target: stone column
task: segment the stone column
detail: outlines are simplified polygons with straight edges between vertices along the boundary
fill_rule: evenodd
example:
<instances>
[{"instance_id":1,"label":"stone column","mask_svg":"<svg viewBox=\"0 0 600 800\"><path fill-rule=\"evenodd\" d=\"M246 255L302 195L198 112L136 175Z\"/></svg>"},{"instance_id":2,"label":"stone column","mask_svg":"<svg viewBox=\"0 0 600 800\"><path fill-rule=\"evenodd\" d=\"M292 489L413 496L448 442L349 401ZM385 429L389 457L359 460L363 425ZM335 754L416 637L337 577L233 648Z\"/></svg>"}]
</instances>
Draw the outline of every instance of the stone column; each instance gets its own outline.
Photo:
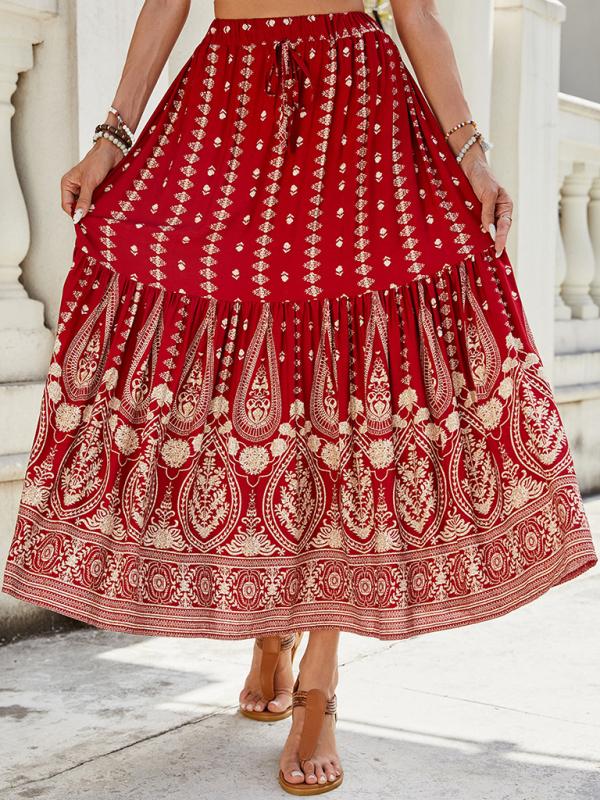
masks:
<instances>
[{"instance_id":1,"label":"stone column","mask_svg":"<svg viewBox=\"0 0 600 800\"><path fill-rule=\"evenodd\" d=\"M552 373L554 349L554 275L547 265L555 265L557 233L556 188L558 181L558 100L560 65L560 33L565 14L564 5L556 0L495 0L494 36L494 68L491 135L496 147L492 152L492 163L497 176L514 198L516 212L508 250L517 272L518 283L529 320L548 375Z\"/></svg>"},{"instance_id":2,"label":"stone column","mask_svg":"<svg viewBox=\"0 0 600 800\"><path fill-rule=\"evenodd\" d=\"M555 283L555 320L567 320L571 319L572 313L570 308L566 304L562 296L562 285L565 279L567 269L566 258L560 225L558 225L556 235ZM559 169L558 196L558 207L559 219L562 212L561 199L561 192L562 184L570 167L561 162Z\"/></svg>"},{"instance_id":3,"label":"stone column","mask_svg":"<svg viewBox=\"0 0 600 800\"><path fill-rule=\"evenodd\" d=\"M590 292L590 286L594 277L595 267L595 259L588 224L588 209L593 176L585 162L575 162L570 173L565 178L561 191L561 227L566 259L566 274L562 289L562 297L571 309L573 317L581 319L594 319L598 317L600 309L593 301Z\"/></svg>"},{"instance_id":4,"label":"stone column","mask_svg":"<svg viewBox=\"0 0 600 800\"><path fill-rule=\"evenodd\" d=\"M29 249L30 237L28 214L14 164L11 130L11 120L14 110L11 100L16 88L19 74L32 68L33 62L32 44L40 41L40 18L52 11L52 3L34 3L6 2L0 0L0 147L0 351L2 355L0 362L0 383L32 381L43 378L47 368L52 341L51 332L44 327L44 310L42 304L29 297L20 281L21 271L20 264Z\"/></svg>"},{"instance_id":5,"label":"stone column","mask_svg":"<svg viewBox=\"0 0 600 800\"><path fill-rule=\"evenodd\" d=\"M1 574L13 532L27 454L32 441L53 339L51 332L44 325L44 304L29 297L21 281L20 265L29 249L30 239L29 217L14 162L11 120L14 113L12 102L19 76L33 67L33 45L42 40L42 21L56 13L56 3L52 0L0 0L0 570ZM0 598L0 635L7 636L43 627L50 613L2 594Z\"/></svg>"},{"instance_id":6,"label":"stone column","mask_svg":"<svg viewBox=\"0 0 600 800\"><path fill-rule=\"evenodd\" d=\"M595 260L595 268L594 277L590 289L590 293L595 303L600 307L600 175L596 174L593 180L590 195L590 201L588 209L589 219L589 228Z\"/></svg>"}]
</instances>

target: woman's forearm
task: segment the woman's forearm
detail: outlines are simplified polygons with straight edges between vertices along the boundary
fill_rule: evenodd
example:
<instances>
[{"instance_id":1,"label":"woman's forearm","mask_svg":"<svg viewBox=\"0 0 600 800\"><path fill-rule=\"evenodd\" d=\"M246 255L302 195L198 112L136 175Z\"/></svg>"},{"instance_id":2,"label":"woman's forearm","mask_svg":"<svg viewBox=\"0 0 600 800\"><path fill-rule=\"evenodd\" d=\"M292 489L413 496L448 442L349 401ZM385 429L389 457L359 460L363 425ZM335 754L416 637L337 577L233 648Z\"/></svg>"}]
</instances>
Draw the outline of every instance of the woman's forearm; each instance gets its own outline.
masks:
<instances>
[{"instance_id":1,"label":"woman's forearm","mask_svg":"<svg viewBox=\"0 0 600 800\"><path fill-rule=\"evenodd\" d=\"M449 132L454 126L471 119L471 112L464 94L459 72L450 39L440 19L435 0L391 0L398 33L413 67L421 87L444 132ZM461 166L481 204L481 221L483 229L489 232L496 246L496 254L499 258L504 248L512 221L513 203L507 191L498 183L489 166L482 147L476 145L471 147L461 161ZM456 155L473 134L473 128L467 125L449 136L449 144Z\"/></svg>"},{"instance_id":2,"label":"woman's forearm","mask_svg":"<svg viewBox=\"0 0 600 800\"><path fill-rule=\"evenodd\" d=\"M463 91L461 79L450 39L440 19L435 0L392 0L396 26L399 35L420 84L434 113L444 131L449 131L457 124L471 118L471 112ZM472 128L466 127L452 135L450 145L457 153L473 133ZM485 160L485 156L480 147L472 147L465 160L464 167L474 160Z\"/></svg>"},{"instance_id":3,"label":"woman's forearm","mask_svg":"<svg viewBox=\"0 0 600 800\"><path fill-rule=\"evenodd\" d=\"M190 0L146 0L138 17L128 51L120 82L114 97L113 105L120 113L126 124L133 130L137 127L147 103L189 12ZM114 122L114 115L108 115L108 119Z\"/></svg>"}]
</instances>

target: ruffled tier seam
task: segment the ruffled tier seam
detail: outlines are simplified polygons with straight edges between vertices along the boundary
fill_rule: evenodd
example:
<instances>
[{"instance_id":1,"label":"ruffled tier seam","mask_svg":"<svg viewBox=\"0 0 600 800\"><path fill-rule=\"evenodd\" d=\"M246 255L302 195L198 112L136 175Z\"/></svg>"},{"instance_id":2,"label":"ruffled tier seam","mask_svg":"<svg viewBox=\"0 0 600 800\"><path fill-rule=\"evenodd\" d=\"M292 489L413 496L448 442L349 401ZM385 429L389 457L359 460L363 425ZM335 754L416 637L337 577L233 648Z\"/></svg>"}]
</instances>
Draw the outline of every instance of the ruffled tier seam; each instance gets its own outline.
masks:
<instances>
[{"instance_id":1,"label":"ruffled tier seam","mask_svg":"<svg viewBox=\"0 0 600 800\"><path fill-rule=\"evenodd\" d=\"M134 286L137 291L150 290L164 297L187 298L224 314L230 311L239 312L242 308L254 309L288 307L310 314L310 309L320 308L325 304L340 303L344 301L350 303L375 297L383 298L391 294L397 294L421 283L432 283L448 273L452 273L469 262L475 263L484 259L504 266L502 261L491 256L492 245L477 252L466 255L454 262L447 262L433 272L420 274L403 283L390 282L386 287L372 288L353 294L343 293L335 295L314 298L267 300L260 300L252 298L240 298L224 299L192 294L181 290L170 289L159 284L148 283L140 281L133 276L127 276L105 262L82 251L74 260L72 269L79 269L83 263L92 268L100 267L115 277L123 288Z\"/></svg>"}]
</instances>

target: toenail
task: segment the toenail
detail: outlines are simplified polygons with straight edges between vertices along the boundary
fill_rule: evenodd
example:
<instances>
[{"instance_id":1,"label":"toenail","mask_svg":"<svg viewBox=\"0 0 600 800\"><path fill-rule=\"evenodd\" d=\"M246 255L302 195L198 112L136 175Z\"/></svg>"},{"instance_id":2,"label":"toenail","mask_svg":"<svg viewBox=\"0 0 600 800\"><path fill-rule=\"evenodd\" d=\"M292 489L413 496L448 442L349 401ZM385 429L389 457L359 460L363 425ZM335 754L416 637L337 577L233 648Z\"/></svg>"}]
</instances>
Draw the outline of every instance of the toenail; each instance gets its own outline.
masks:
<instances>
[{"instance_id":1,"label":"toenail","mask_svg":"<svg viewBox=\"0 0 600 800\"><path fill-rule=\"evenodd\" d=\"M326 780L326 778L323 774L321 777L320 775L319 781L320 783L324 783Z\"/></svg>"},{"instance_id":2,"label":"toenail","mask_svg":"<svg viewBox=\"0 0 600 800\"><path fill-rule=\"evenodd\" d=\"M330 774L328 778L330 782L335 780L335 775L331 774L331 776Z\"/></svg>"},{"instance_id":3,"label":"toenail","mask_svg":"<svg viewBox=\"0 0 600 800\"><path fill-rule=\"evenodd\" d=\"M292 777L303 777L303 773L297 770L295 770L290 773Z\"/></svg>"}]
</instances>

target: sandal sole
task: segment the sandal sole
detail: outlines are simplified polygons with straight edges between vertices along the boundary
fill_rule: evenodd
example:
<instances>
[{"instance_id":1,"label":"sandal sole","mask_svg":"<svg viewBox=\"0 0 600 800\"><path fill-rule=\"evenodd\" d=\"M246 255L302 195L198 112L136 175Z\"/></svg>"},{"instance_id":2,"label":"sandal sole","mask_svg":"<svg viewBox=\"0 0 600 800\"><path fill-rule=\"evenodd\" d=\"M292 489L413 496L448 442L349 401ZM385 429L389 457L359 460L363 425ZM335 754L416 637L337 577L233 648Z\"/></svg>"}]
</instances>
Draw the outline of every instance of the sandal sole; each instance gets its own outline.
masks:
<instances>
[{"instance_id":1,"label":"sandal sole","mask_svg":"<svg viewBox=\"0 0 600 800\"><path fill-rule=\"evenodd\" d=\"M297 796L312 796L325 793L337 789L342 784L344 775L343 772L335 781L324 784L292 784L286 781L281 770L279 773L279 782L281 787L288 793Z\"/></svg>"},{"instance_id":2,"label":"sandal sole","mask_svg":"<svg viewBox=\"0 0 600 800\"><path fill-rule=\"evenodd\" d=\"M259 711L250 711L239 708L240 714L251 720L262 722L273 722L288 719L292 714L292 707L281 712Z\"/></svg>"}]
</instances>

